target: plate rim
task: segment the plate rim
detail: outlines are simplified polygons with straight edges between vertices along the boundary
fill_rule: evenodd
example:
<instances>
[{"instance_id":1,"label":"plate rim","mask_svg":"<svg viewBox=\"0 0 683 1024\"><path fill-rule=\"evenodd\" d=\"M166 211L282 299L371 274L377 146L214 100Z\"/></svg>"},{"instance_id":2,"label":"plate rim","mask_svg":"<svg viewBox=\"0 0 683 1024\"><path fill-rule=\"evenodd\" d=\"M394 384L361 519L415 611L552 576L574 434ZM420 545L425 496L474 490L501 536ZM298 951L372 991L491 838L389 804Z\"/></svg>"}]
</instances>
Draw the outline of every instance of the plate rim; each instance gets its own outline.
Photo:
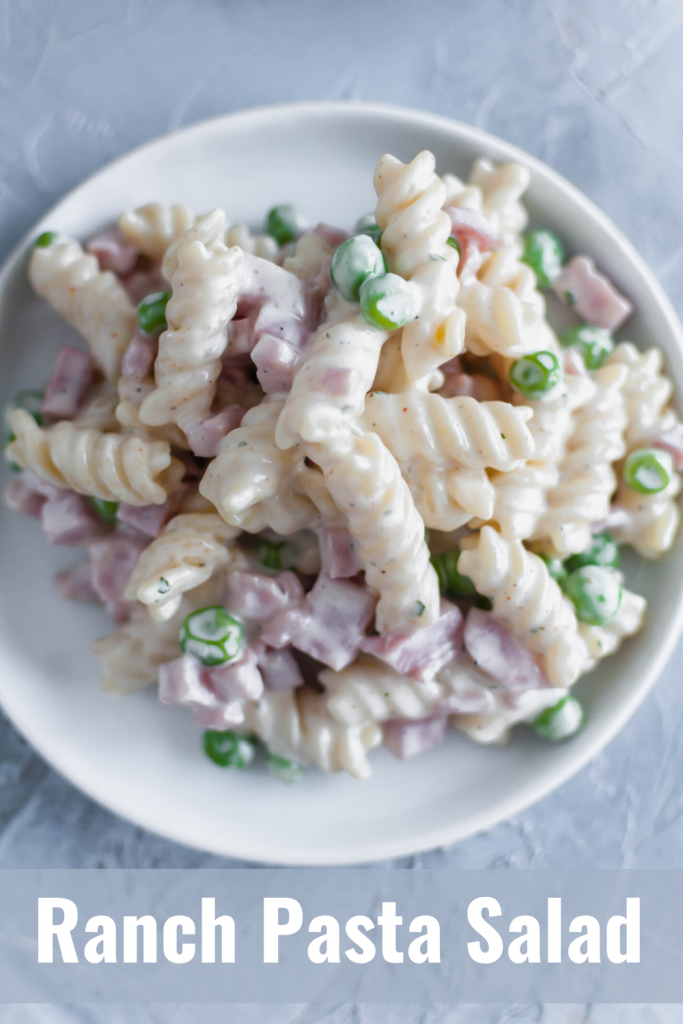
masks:
<instances>
[{"instance_id":1,"label":"plate rim","mask_svg":"<svg viewBox=\"0 0 683 1024\"><path fill-rule=\"evenodd\" d=\"M647 696L667 664L683 628L683 587L664 641L653 654L648 668L630 694L622 699L590 743L554 769L526 782L515 798L509 796L504 811L485 807L462 823L447 823L417 837L382 840L342 849L317 851L312 857L287 854L264 858L263 851L233 835L229 852L223 844L197 843L172 821L162 830L150 825L143 815L119 805L114 795L103 796L89 780L76 777L55 751L45 752L43 745L33 737L30 724L4 693L0 705L15 728L52 769L96 803L134 825L195 850L254 863L288 866L338 866L359 865L423 853L440 847L449 846L487 830L528 809L577 774L615 738ZM482 149L503 149L510 159L518 159L577 203L635 265L683 354L683 329L671 302L654 274L627 237L595 203L556 170L502 137L444 115L396 104L338 100L307 100L260 105L210 117L159 135L118 156L68 190L30 227L8 254L0 270L0 294L4 291L24 260L32 239L61 206L125 161L184 136L186 140L221 131L223 125L289 115L309 116L323 113L331 117L384 117L399 123L430 125L482 145Z\"/></svg>"}]
</instances>

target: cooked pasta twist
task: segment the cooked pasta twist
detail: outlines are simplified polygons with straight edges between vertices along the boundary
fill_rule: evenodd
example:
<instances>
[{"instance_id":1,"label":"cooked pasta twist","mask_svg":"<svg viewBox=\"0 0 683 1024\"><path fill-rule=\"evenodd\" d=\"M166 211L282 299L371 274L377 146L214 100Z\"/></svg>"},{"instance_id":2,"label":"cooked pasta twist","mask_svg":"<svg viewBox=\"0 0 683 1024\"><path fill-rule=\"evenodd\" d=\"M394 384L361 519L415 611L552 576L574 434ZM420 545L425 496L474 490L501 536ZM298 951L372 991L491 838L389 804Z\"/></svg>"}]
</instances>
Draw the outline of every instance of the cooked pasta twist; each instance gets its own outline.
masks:
<instances>
[{"instance_id":1,"label":"cooked pasta twist","mask_svg":"<svg viewBox=\"0 0 683 1024\"><path fill-rule=\"evenodd\" d=\"M474 470L464 467L444 468L437 467L421 460L400 464L404 478L408 484L417 510L428 528L444 531L452 531L471 521L473 516L485 522L492 517L494 506L494 490L485 470Z\"/></svg>"},{"instance_id":2,"label":"cooked pasta twist","mask_svg":"<svg viewBox=\"0 0 683 1024\"><path fill-rule=\"evenodd\" d=\"M367 759L368 752L381 744L381 731L376 723L370 722L349 726L336 721L329 713L323 696L307 689L277 693L266 691L259 700L245 705L245 728L256 734L273 753L298 762L314 764L326 771L345 770L356 778L367 778L372 773Z\"/></svg>"},{"instance_id":3,"label":"cooked pasta twist","mask_svg":"<svg viewBox=\"0 0 683 1024\"><path fill-rule=\"evenodd\" d=\"M302 235L297 242L294 255L286 257L283 263L284 269L294 274L309 286L313 287L327 261L332 255L334 251L333 247L316 233Z\"/></svg>"},{"instance_id":4,"label":"cooked pasta twist","mask_svg":"<svg viewBox=\"0 0 683 1024\"><path fill-rule=\"evenodd\" d=\"M578 677L587 659L585 644L579 635L576 617L571 603L562 594L558 585L550 576L546 565L541 558L525 549L520 541L505 538L488 526L483 526L478 536L473 534L462 542L463 550L458 563L458 571L472 579L478 592L493 600L493 615L505 622L528 649L542 657L548 678L553 686L570 686Z\"/></svg>"},{"instance_id":5,"label":"cooked pasta twist","mask_svg":"<svg viewBox=\"0 0 683 1024\"><path fill-rule=\"evenodd\" d=\"M136 329L136 313L123 286L112 272L101 272L97 258L85 253L79 242L65 236L59 236L50 246L34 248L29 265L29 279L37 294L43 298L79 332L87 342L97 363L107 378L116 379L119 374L123 355Z\"/></svg>"},{"instance_id":6,"label":"cooked pasta twist","mask_svg":"<svg viewBox=\"0 0 683 1024\"><path fill-rule=\"evenodd\" d=\"M630 342L621 342L607 358L606 365L617 365L627 367L628 373L623 388L628 423L624 434L628 451L649 445L656 441L666 432L677 424L676 412L667 406L674 390L671 380L662 373L663 363L663 352L656 347L641 352Z\"/></svg>"},{"instance_id":7,"label":"cooked pasta twist","mask_svg":"<svg viewBox=\"0 0 683 1024\"><path fill-rule=\"evenodd\" d=\"M243 254L239 248L228 249L220 242L216 241L223 231L224 213L217 210L198 223L211 237L213 245L210 250L203 241L188 239L192 230L182 237L176 256L178 266L172 278L173 294L165 310L169 327L160 337L159 352L155 366L156 390L145 399L140 409L141 422L154 427L174 421L184 430L207 416L214 398L217 379L221 371L221 359L227 344L227 327L235 312L242 281Z\"/></svg>"},{"instance_id":8,"label":"cooked pasta twist","mask_svg":"<svg viewBox=\"0 0 683 1024\"><path fill-rule=\"evenodd\" d=\"M444 693L444 687L434 680L426 683L404 676L368 655L360 655L351 665L339 671L326 669L319 673L318 680L325 687L327 708L334 719L348 726L360 725L364 722L380 722L392 718L417 719L427 716L431 710Z\"/></svg>"},{"instance_id":9,"label":"cooked pasta twist","mask_svg":"<svg viewBox=\"0 0 683 1024\"><path fill-rule=\"evenodd\" d=\"M496 231L504 236L517 235L523 231L528 221L528 215L520 200L527 188L530 180L529 169L513 161L496 166L487 158L478 158L472 166L468 181L469 186L480 189L482 196L482 211Z\"/></svg>"},{"instance_id":10,"label":"cooked pasta twist","mask_svg":"<svg viewBox=\"0 0 683 1024\"><path fill-rule=\"evenodd\" d=\"M116 694L129 694L157 682L159 666L179 656L180 652L178 634L181 621L180 616L175 616L166 621L152 624L145 608L138 605L132 607L130 620L106 637L97 640L92 647L100 666L102 675L102 687L105 692Z\"/></svg>"},{"instance_id":11,"label":"cooked pasta twist","mask_svg":"<svg viewBox=\"0 0 683 1024\"><path fill-rule=\"evenodd\" d=\"M624 521L609 529L618 542L631 545L641 556L650 560L656 559L671 548L677 532L681 516L678 503L674 500L681 490L681 480L678 474L674 473L667 487L661 492L654 494L640 494L621 482L614 499L613 512L623 514Z\"/></svg>"},{"instance_id":12,"label":"cooked pasta twist","mask_svg":"<svg viewBox=\"0 0 683 1024\"><path fill-rule=\"evenodd\" d=\"M171 243L194 225L196 217L189 207L181 205L168 205L160 203L151 203L125 213L118 219L118 227L121 232L139 251L155 262L160 262Z\"/></svg>"},{"instance_id":13,"label":"cooked pasta twist","mask_svg":"<svg viewBox=\"0 0 683 1024\"><path fill-rule=\"evenodd\" d=\"M351 436L343 446L304 445L307 454L322 468L328 489L338 508L345 514L349 530L358 543L358 552L365 570L367 582L380 593L376 614L376 625L380 633L433 623L439 617L439 587L425 540L424 525L396 461L376 434L368 433L361 437Z\"/></svg>"},{"instance_id":14,"label":"cooked pasta twist","mask_svg":"<svg viewBox=\"0 0 683 1024\"><path fill-rule=\"evenodd\" d=\"M537 540L548 538L556 551L563 553L584 551L591 542L591 524L605 518L617 483L611 463L625 455L624 432L627 422L622 391L627 375L625 367L614 364L599 369L594 373L595 396L575 413L566 453L560 463L558 483L547 493L547 508L532 536Z\"/></svg>"},{"instance_id":15,"label":"cooked pasta twist","mask_svg":"<svg viewBox=\"0 0 683 1024\"><path fill-rule=\"evenodd\" d=\"M180 604L183 593L201 585L221 567L241 568L246 562L237 549L228 547L228 542L238 535L240 531L227 525L216 513L189 513L175 516L156 539L142 551L126 586L125 597L131 601L137 600L148 607L152 617L161 622L175 614Z\"/></svg>"},{"instance_id":16,"label":"cooked pasta twist","mask_svg":"<svg viewBox=\"0 0 683 1024\"><path fill-rule=\"evenodd\" d=\"M48 428L41 428L27 411L19 409L12 414L11 423L15 438L7 448L9 457L21 466L57 487L71 489L79 493L109 501L123 502L134 505L162 504L179 483L184 473L184 464L171 456L169 443L161 441L151 441L143 437L107 433L91 428L81 429L66 420Z\"/></svg>"},{"instance_id":17,"label":"cooked pasta twist","mask_svg":"<svg viewBox=\"0 0 683 1024\"><path fill-rule=\"evenodd\" d=\"M270 261L274 261L278 252L278 246L274 239L267 235L261 234L254 235L245 224L235 224L225 232L225 244L229 247L238 246L245 252Z\"/></svg>"},{"instance_id":18,"label":"cooked pasta twist","mask_svg":"<svg viewBox=\"0 0 683 1024\"><path fill-rule=\"evenodd\" d=\"M442 210L446 192L445 187L435 172L435 160L431 153L423 151L408 165L385 153L378 163L374 180L378 198L375 220L382 229L382 247L392 270L413 283L418 297L418 315L403 330L401 349L407 374L412 379L418 379L459 353L464 345L465 317L456 305L459 283L455 272L458 260L455 250L446 243L451 231L450 218Z\"/></svg>"}]
</instances>

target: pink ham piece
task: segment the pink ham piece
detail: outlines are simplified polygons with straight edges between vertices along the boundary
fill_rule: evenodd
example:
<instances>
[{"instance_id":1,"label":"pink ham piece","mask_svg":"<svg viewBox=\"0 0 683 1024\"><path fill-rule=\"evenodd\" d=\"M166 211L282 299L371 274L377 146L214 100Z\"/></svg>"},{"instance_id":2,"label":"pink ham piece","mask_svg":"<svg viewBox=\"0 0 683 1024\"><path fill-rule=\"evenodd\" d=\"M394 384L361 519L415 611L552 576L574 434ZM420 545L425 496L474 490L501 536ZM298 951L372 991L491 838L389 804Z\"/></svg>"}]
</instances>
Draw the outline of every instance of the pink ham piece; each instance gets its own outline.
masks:
<instances>
[{"instance_id":1,"label":"pink ham piece","mask_svg":"<svg viewBox=\"0 0 683 1024\"><path fill-rule=\"evenodd\" d=\"M321 559L323 570L331 579L354 577L363 567L357 555L354 538L344 526L326 526L317 531L320 547Z\"/></svg>"},{"instance_id":2,"label":"pink ham piece","mask_svg":"<svg viewBox=\"0 0 683 1024\"><path fill-rule=\"evenodd\" d=\"M88 602L100 602L100 598L93 585L91 565L88 561L74 567L64 570L56 575L55 582L59 593L64 599Z\"/></svg>"},{"instance_id":3,"label":"pink ham piece","mask_svg":"<svg viewBox=\"0 0 683 1024\"><path fill-rule=\"evenodd\" d=\"M117 624L124 624L130 620L135 602L131 602L121 598L108 601L105 604L106 609L113 621Z\"/></svg>"},{"instance_id":4,"label":"pink ham piece","mask_svg":"<svg viewBox=\"0 0 683 1024\"><path fill-rule=\"evenodd\" d=\"M115 601L123 598L125 587L142 551L147 545L146 541L120 534L113 534L90 545L90 563L94 590L102 601Z\"/></svg>"},{"instance_id":5,"label":"pink ham piece","mask_svg":"<svg viewBox=\"0 0 683 1024\"><path fill-rule=\"evenodd\" d=\"M552 287L560 299L572 308L586 323L612 331L616 330L632 311L633 307L630 301L618 292L609 279L597 270L592 259L584 255L578 255L566 264L559 276L554 280Z\"/></svg>"},{"instance_id":6,"label":"pink ham piece","mask_svg":"<svg viewBox=\"0 0 683 1024\"><path fill-rule=\"evenodd\" d=\"M303 684L304 680L297 662L290 650L286 647L278 650L266 648L259 653L258 660L259 669L266 689L273 691L291 690Z\"/></svg>"},{"instance_id":7,"label":"pink ham piece","mask_svg":"<svg viewBox=\"0 0 683 1024\"><path fill-rule=\"evenodd\" d=\"M267 260L245 253L243 265L245 274L243 289L239 303L250 303L258 308L253 334L255 343L265 334L287 343L297 351L301 351L308 338L308 332L305 325L306 308L303 284L295 275Z\"/></svg>"},{"instance_id":8,"label":"pink ham piece","mask_svg":"<svg viewBox=\"0 0 683 1024\"><path fill-rule=\"evenodd\" d=\"M187 428L186 433L187 440L194 455L200 457L213 458L218 455L220 445L225 436L239 426L246 410L240 405L232 404L205 420L193 424Z\"/></svg>"},{"instance_id":9,"label":"pink ham piece","mask_svg":"<svg viewBox=\"0 0 683 1024\"><path fill-rule=\"evenodd\" d=\"M219 699L227 703L237 700L256 700L262 695L264 687L263 681L257 663L257 655L253 650L247 647L243 652L240 658L227 664L206 669L210 687Z\"/></svg>"},{"instance_id":10,"label":"pink ham piece","mask_svg":"<svg viewBox=\"0 0 683 1024\"><path fill-rule=\"evenodd\" d=\"M145 297L156 292L163 292L169 290L169 285L163 276L158 265L153 265L146 269L135 270L132 274L122 279L122 283L133 305L137 306Z\"/></svg>"},{"instance_id":11,"label":"pink ham piece","mask_svg":"<svg viewBox=\"0 0 683 1024\"><path fill-rule=\"evenodd\" d=\"M384 744L398 759L406 759L420 754L443 742L445 738L447 729L447 718L442 716L418 720L409 721L401 720L391 720L384 723L382 727Z\"/></svg>"},{"instance_id":12,"label":"pink ham piece","mask_svg":"<svg viewBox=\"0 0 683 1024\"><path fill-rule=\"evenodd\" d=\"M120 276L127 276L133 271L138 259L138 251L134 244L130 242L119 232L115 230L100 234L92 238L86 245L86 251L97 258L102 271L112 271Z\"/></svg>"},{"instance_id":13,"label":"pink ham piece","mask_svg":"<svg viewBox=\"0 0 683 1024\"><path fill-rule=\"evenodd\" d=\"M432 680L438 671L456 656L462 645L462 629L463 617L458 607L442 599L439 619L433 625L404 632L362 638L359 646L362 650L385 662L401 674L426 682Z\"/></svg>"},{"instance_id":14,"label":"pink ham piece","mask_svg":"<svg viewBox=\"0 0 683 1024\"><path fill-rule=\"evenodd\" d=\"M72 346L65 346L58 354L52 376L47 386L41 408L42 413L60 419L71 419L76 415L83 403L91 386L95 367L94 359L89 353Z\"/></svg>"},{"instance_id":15,"label":"pink ham piece","mask_svg":"<svg viewBox=\"0 0 683 1024\"><path fill-rule=\"evenodd\" d=\"M653 441L653 445L666 451L672 456L676 470L683 473L683 423L677 421L674 426L663 434L659 439Z\"/></svg>"},{"instance_id":16,"label":"pink ham piece","mask_svg":"<svg viewBox=\"0 0 683 1024\"><path fill-rule=\"evenodd\" d=\"M466 374L448 374L446 378L444 384L438 393L445 398L464 396L473 398L478 401L497 401L501 399L501 389L497 382L481 374L470 375Z\"/></svg>"},{"instance_id":17,"label":"pink ham piece","mask_svg":"<svg viewBox=\"0 0 683 1024\"><path fill-rule=\"evenodd\" d=\"M445 207L444 212L450 217L452 228L452 234L460 241L474 242L480 251L489 251L497 248L502 244L502 239L493 229L486 217L479 211L462 207L450 207Z\"/></svg>"},{"instance_id":18,"label":"pink ham piece","mask_svg":"<svg viewBox=\"0 0 683 1024\"><path fill-rule=\"evenodd\" d=\"M344 230L323 222L317 224L312 233L318 237L328 245L335 249L350 237L348 233Z\"/></svg>"},{"instance_id":19,"label":"pink ham piece","mask_svg":"<svg viewBox=\"0 0 683 1024\"><path fill-rule=\"evenodd\" d=\"M41 510L41 523L49 543L72 546L95 541L106 533L108 528L84 496L67 490L60 490L46 501Z\"/></svg>"},{"instance_id":20,"label":"pink ham piece","mask_svg":"<svg viewBox=\"0 0 683 1024\"><path fill-rule=\"evenodd\" d=\"M21 474L8 483L3 493L3 503L12 510L36 517L40 516L43 506L47 499L45 495L33 487L25 478L25 474Z\"/></svg>"},{"instance_id":21,"label":"pink ham piece","mask_svg":"<svg viewBox=\"0 0 683 1024\"><path fill-rule=\"evenodd\" d=\"M138 329L131 340L124 353L121 366L121 373L123 377L136 382L143 382L150 374L158 353L158 338L142 330Z\"/></svg>"},{"instance_id":22,"label":"pink ham piece","mask_svg":"<svg viewBox=\"0 0 683 1024\"><path fill-rule=\"evenodd\" d=\"M465 647L476 665L507 689L513 691L539 689L550 684L532 655L492 614L473 607L468 613L465 623L464 636Z\"/></svg>"},{"instance_id":23,"label":"pink ham piece","mask_svg":"<svg viewBox=\"0 0 683 1024\"><path fill-rule=\"evenodd\" d=\"M256 342L255 328L258 315L258 309L242 317L234 319L230 322L228 329L228 343L226 349L226 359L232 359L242 355L248 355L252 350Z\"/></svg>"},{"instance_id":24,"label":"pink ham piece","mask_svg":"<svg viewBox=\"0 0 683 1024\"><path fill-rule=\"evenodd\" d=\"M159 698L162 703L183 705L193 709L196 724L206 728L227 729L242 722L244 718L241 699L224 703L213 691L207 671L194 658L184 655L159 667Z\"/></svg>"},{"instance_id":25,"label":"pink ham piece","mask_svg":"<svg viewBox=\"0 0 683 1024\"><path fill-rule=\"evenodd\" d=\"M286 342L268 334L263 334L252 350L252 359L256 368L257 379L266 394L276 394L286 392L291 389L299 356L299 352Z\"/></svg>"},{"instance_id":26,"label":"pink ham piece","mask_svg":"<svg viewBox=\"0 0 683 1024\"><path fill-rule=\"evenodd\" d=\"M303 588L297 576L292 572L286 571L274 577L263 574L236 571L228 574L224 598L226 605L230 612L240 618L261 623L268 623L288 608L302 603L305 596Z\"/></svg>"},{"instance_id":27,"label":"pink ham piece","mask_svg":"<svg viewBox=\"0 0 683 1024\"><path fill-rule=\"evenodd\" d=\"M285 611L276 616L262 631L260 639L271 648L280 649L289 644L295 636L307 629L312 619L312 612L308 603L304 602Z\"/></svg>"},{"instance_id":28,"label":"pink ham piece","mask_svg":"<svg viewBox=\"0 0 683 1024\"><path fill-rule=\"evenodd\" d=\"M321 571L314 586L307 596L307 604L312 615L291 640L293 646L338 671L351 663L357 654L364 632L373 616L377 598L366 588L345 580L333 580ZM262 638L269 643L264 633Z\"/></svg>"},{"instance_id":29,"label":"pink ham piece","mask_svg":"<svg viewBox=\"0 0 683 1024\"><path fill-rule=\"evenodd\" d=\"M119 522L131 527L152 538L159 536L164 526L174 515L181 505L189 488L189 484L182 484L176 488L163 504L159 505L135 506L124 503L119 504L117 512L117 518Z\"/></svg>"}]
</instances>

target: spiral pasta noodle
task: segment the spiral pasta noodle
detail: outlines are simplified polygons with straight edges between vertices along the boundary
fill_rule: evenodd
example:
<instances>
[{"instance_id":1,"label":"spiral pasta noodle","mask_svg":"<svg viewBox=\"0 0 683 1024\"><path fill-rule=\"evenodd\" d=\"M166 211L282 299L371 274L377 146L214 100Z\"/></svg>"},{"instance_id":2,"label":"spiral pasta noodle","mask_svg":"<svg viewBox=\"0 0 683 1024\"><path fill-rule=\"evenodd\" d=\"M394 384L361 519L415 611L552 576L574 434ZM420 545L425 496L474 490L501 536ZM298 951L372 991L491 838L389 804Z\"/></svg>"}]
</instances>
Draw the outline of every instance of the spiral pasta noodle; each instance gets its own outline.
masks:
<instances>
[{"instance_id":1,"label":"spiral pasta noodle","mask_svg":"<svg viewBox=\"0 0 683 1024\"><path fill-rule=\"evenodd\" d=\"M118 221L118 228L128 241L134 244L140 252L155 262L160 262L169 246L175 239L181 236L194 225L196 219L192 209L183 205L168 205L160 203L151 203L122 214Z\"/></svg>"},{"instance_id":2,"label":"spiral pasta noodle","mask_svg":"<svg viewBox=\"0 0 683 1024\"><path fill-rule=\"evenodd\" d=\"M59 488L65 488L106 501L124 502L134 505L162 504L179 483L184 473L184 465L171 455L168 443L161 441L151 441L143 437L104 433L92 428L81 429L66 420L48 428L40 428L31 415L21 408L12 413L11 424L15 439L8 447L8 456L19 465Z\"/></svg>"},{"instance_id":3,"label":"spiral pasta noodle","mask_svg":"<svg viewBox=\"0 0 683 1024\"><path fill-rule=\"evenodd\" d=\"M325 688L327 708L335 720L348 726L360 725L364 722L380 722L391 718L418 719L427 716L444 692L444 688L438 681L420 682L404 676L366 655L361 655L350 666L337 672L331 669L324 669L319 675L319 680Z\"/></svg>"}]
</instances>

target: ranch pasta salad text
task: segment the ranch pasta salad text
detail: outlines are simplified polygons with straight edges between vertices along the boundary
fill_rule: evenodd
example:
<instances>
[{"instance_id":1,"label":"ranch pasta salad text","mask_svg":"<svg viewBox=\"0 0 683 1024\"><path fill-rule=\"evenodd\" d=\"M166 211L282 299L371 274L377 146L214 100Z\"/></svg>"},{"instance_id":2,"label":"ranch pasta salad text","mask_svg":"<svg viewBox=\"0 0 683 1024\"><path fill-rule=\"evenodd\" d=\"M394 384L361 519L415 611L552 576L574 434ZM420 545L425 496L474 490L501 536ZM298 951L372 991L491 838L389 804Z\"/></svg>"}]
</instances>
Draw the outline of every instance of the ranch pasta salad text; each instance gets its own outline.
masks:
<instances>
[{"instance_id":1,"label":"ranch pasta salad text","mask_svg":"<svg viewBox=\"0 0 683 1024\"><path fill-rule=\"evenodd\" d=\"M210 758L219 765L245 769L262 746L270 769L283 780L294 780L307 765L367 777L370 751L382 743L402 759L441 743L449 723L478 743L500 743L522 721L551 742L568 738L582 726L584 714L571 686L643 625L646 601L626 588L619 564L621 544L652 560L670 549L678 526L683 427L673 409L661 352L612 337L633 308L586 254L566 260L559 237L547 230L529 231L521 199L530 178L525 166L475 161L468 182L436 173L433 154L424 151L407 164L385 154L375 168L376 211L360 219L352 233L322 223L311 229L292 205L271 208L263 235L227 222L220 208L198 218L186 206L149 205L122 215L116 228L86 243L49 231L37 238L28 267L31 284L84 338L88 348L62 347L44 392L22 391L9 408L7 457L15 472L4 494L9 507L40 518L49 543L86 546L87 559L56 578L63 597L104 603L118 627L95 645L106 692L127 693L158 683L160 701L191 709ZM546 292L565 305L568 328L557 337L546 318Z\"/></svg>"}]
</instances>

